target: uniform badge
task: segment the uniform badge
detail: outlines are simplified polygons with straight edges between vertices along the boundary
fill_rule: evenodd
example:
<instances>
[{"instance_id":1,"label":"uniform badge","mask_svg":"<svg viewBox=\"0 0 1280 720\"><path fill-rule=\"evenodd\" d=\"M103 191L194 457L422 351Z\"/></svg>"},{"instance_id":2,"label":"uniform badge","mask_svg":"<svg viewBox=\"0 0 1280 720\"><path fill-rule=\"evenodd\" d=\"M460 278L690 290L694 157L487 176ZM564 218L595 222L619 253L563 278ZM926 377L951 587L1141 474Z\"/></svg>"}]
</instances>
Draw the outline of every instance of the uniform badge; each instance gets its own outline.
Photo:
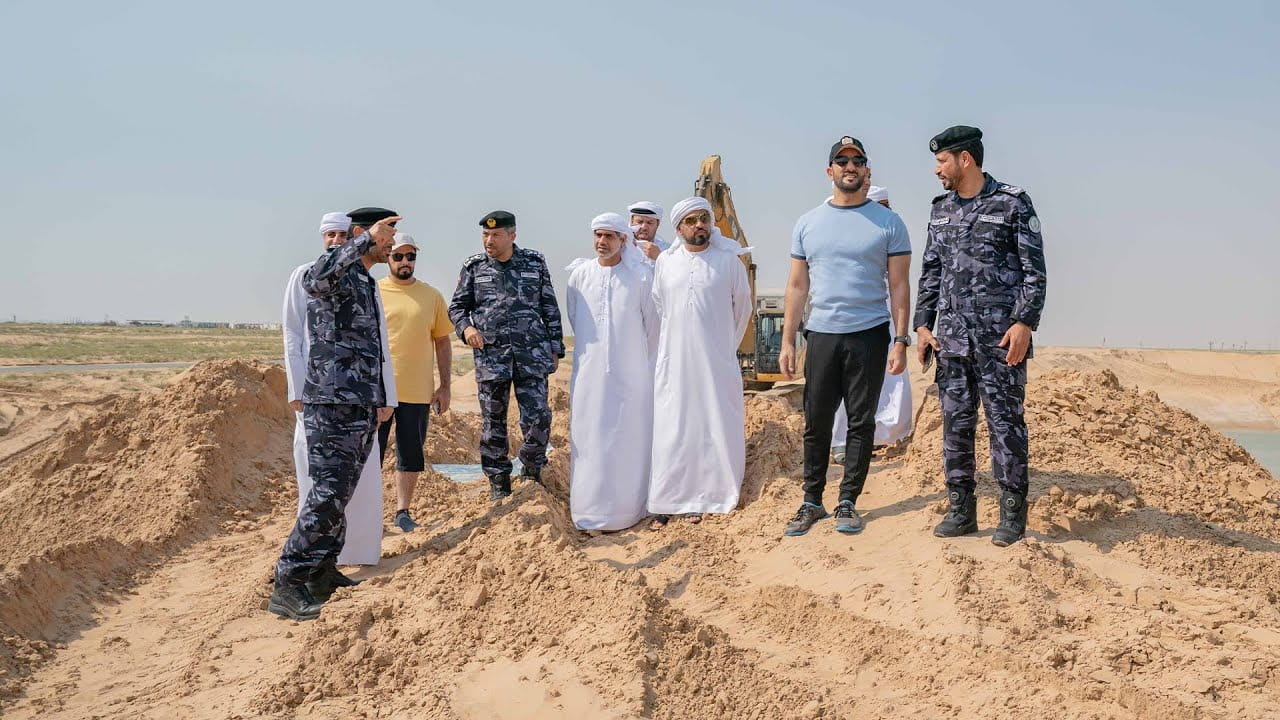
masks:
<instances>
[{"instance_id":1,"label":"uniform badge","mask_svg":"<svg viewBox=\"0 0 1280 720\"><path fill-rule=\"evenodd\" d=\"M846 137L842 137L840 141L841 145L849 145L853 143L853 139L848 136L844 136Z\"/></svg>"},{"instance_id":2,"label":"uniform badge","mask_svg":"<svg viewBox=\"0 0 1280 720\"><path fill-rule=\"evenodd\" d=\"M950 217L942 217L938 218L930 219L930 225L936 226L949 224L950 220Z\"/></svg>"},{"instance_id":3,"label":"uniform badge","mask_svg":"<svg viewBox=\"0 0 1280 720\"><path fill-rule=\"evenodd\" d=\"M933 152L937 152L939 148L939 144L936 139L930 141L929 145L929 149Z\"/></svg>"},{"instance_id":4,"label":"uniform badge","mask_svg":"<svg viewBox=\"0 0 1280 720\"><path fill-rule=\"evenodd\" d=\"M1032 233L1039 233L1041 230L1041 224L1037 216L1031 216L1027 222L1028 227Z\"/></svg>"},{"instance_id":5,"label":"uniform badge","mask_svg":"<svg viewBox=\"0 0 1280 720\"><path fill-rule=\"evenodd\" d=\"M1006 220L1000 216L982 214L978 216L978 220L991 223L1000 224L1008 224Z\"/></svg>"},{"instance_id":6,"label":"uniform badge","mask_svg":"<svg viewBox=\"0 0 1280 720\"><path fill-rule=\"evenodd\" d=\"M496 227L497 222L495 218L489 218L485 221L488 228L492 229Z\"/></svg>"}]
</instances>

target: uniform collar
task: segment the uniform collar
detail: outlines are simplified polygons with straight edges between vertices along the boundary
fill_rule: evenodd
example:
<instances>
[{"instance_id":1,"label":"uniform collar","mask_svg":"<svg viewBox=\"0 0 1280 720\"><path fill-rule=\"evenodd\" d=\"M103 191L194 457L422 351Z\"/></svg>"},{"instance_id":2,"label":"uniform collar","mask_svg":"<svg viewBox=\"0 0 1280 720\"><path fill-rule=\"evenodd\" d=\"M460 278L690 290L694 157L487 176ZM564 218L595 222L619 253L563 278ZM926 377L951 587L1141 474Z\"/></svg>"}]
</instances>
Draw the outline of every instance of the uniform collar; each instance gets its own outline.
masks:
<instances>
[{"instance_id":1,"label":"uniform collar","mask_svg":"<svg viewBox=\"0 0 1280 720\"><path fill-rule=\"evenodd\" d=\"M988 173L984 172L983 175L985 179L984 185L978 196L980 197L989 195L993 193L1000 187L1000 183L992 176Z\"/></svg>"},{"instance_id":2,"label":"uniform collar","mask_svg":"<svg viewBox=\"0 0 1280 720\"><path fill-rule=\"evenodd\" d=\"M969 200L970 201L988 196L997 191L1001 184L992 176L989 173L983 172L984 184L979 193ZM959 196L958 192L954 190L950 192L950 202L957 205L961 205L963 199Z\"/></svg>"}]
</instances>

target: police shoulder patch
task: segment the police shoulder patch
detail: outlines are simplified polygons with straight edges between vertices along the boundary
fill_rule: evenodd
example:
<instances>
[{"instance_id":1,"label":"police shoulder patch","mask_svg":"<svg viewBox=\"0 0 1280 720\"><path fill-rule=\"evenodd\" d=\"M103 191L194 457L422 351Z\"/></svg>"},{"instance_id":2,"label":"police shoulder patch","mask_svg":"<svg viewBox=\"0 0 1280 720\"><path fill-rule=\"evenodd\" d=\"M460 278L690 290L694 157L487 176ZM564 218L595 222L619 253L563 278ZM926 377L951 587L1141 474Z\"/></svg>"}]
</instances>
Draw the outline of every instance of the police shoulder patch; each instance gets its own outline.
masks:
<instances>
[{"instance_id":1,"label":"police shoulder patch","mask_svg":"<svg viewBox=\"0 0 1280 720\"><path fill-rule=\"evenodd\" d=\"M522 254L535 259L539 261L545 261L543 254L538 251L532 249L526 248L519 248L519 250Z\"/></svg>"},{"instance_id":2,"label":"police shoulder patch","mask_svg":"<svg viewBox=\"0 0 1280 720\"><path fill-rule=\"evenodd\" d=\"M939 195L935 196L931 202L934 204L936 204L940 201L946 198L950 195L950 191Z\"/></svg>"},{"instance_id":3,"label":"police shoulder patch","mask_svg":"<svg viewBox=\"0 0 1280 720\"><path fill-rule=\"evenodd\" d=\"M487 257L485 253L478 253L467 258L464 262L464 268L473 265Z\"/></svg>"},{"instance_id":4,"label":"police shoulder patch","mask_svg":"<svg viewBox=\"0 0 1280 720\"><path fill-rule=\"evenodd\" d=\"M1034 233L1041 233L1041 224L1037 216L1033 215L1027 221L1028 229Z\"/></svg>"},{"instance_id":5,"label":"police shoulder patch","mask_svg":"<svg viewBox=\"0 0 1280 720\"><path fill-rule=\"evenodd\" d=\"M1004 184L1000 184L997 189L1001 192L1016 196L1021 195L1025 192L1021 187Z\"/></svg>"}]
</instances>

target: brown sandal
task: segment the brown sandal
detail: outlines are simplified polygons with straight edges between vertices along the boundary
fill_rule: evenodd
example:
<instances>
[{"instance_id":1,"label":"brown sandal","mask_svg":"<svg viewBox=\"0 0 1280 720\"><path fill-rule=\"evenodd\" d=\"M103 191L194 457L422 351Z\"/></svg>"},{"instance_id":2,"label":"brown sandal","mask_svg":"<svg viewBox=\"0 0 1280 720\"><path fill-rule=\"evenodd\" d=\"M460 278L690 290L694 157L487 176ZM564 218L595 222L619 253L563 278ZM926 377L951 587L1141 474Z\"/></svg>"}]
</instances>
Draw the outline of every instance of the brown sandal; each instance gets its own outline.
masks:
<instances>
[{"instance_id":1,"label":"brown sandal","mask_svg":"<svg viewBox=\"0 0 1280 720\"><path fill-rule=\"evenodd\" d=\"M656 514L653 517L648 527L649 531L658 531L666 527L671 517L667 515Z\"/></svg>"},{"instance_id":2,"label":"brown sandal","mask_svg":"<svg viewBox=\"0 0 1280 720\"><path fill-rule=\"evenodd\" d=\"M687 516L688 522L695 524L699 524L702 522L703 518L702 514L695 513Z\"/></svg>"}]
</instances>

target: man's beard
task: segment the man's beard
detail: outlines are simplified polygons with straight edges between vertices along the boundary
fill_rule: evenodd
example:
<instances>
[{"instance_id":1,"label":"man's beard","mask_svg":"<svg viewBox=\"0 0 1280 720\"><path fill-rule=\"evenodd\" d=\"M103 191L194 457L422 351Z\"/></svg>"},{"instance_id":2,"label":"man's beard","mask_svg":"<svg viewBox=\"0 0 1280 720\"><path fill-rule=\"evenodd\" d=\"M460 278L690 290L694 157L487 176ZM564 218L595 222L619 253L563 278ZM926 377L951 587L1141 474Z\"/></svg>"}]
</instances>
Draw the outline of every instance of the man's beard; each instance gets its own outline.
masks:
<instances>
[{"instance_id":1,"label":"man's beard","mask_svg":"<svg viewBox=\"0 0 1280 720\"><path fill-rule=\"evenodd\" d=\"M842 192L850 194L856 193L863 187L864 181L861 176L855 175L850 181L846 182L839 177L834 181L836 188Z\"/></svg>"},{"instance_id":2,"label":"man's beard","mask_svg":"<svg viewBox=\"0 0 1280 720\"><path fill-rule=\"evenodd\" d=\"M687 244L700 247L707 244L709 241L710 232L705 233L695 232L685 240Z\"/></svg>"},{"instance_id":3,"label":"man's beard","mask_svg":"<svg viewBox=\"0 0 1280 720\"><path fill-rule=\"evenodd\" d=\"M393 271L393 274L400 279L409 279L413 274L413 268L405 266Z\"/></svg>"}]
</instances>

